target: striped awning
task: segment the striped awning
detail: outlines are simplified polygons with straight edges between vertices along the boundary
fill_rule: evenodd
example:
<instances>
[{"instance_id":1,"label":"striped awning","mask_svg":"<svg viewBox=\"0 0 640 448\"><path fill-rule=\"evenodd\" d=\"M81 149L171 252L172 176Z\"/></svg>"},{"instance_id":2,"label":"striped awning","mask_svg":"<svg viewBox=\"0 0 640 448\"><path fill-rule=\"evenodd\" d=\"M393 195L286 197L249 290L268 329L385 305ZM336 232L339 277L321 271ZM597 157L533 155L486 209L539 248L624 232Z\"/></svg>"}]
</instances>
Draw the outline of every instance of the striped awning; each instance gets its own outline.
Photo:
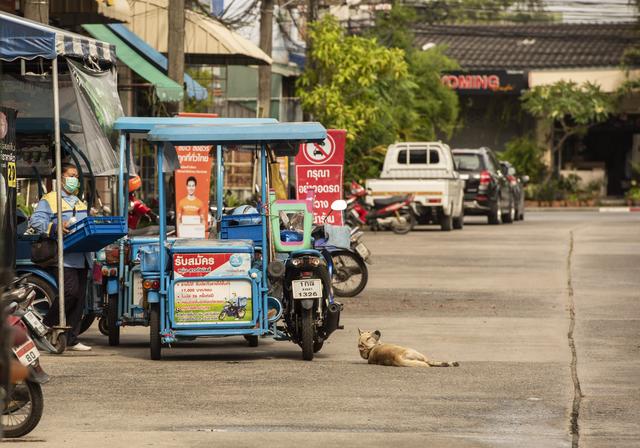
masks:
<instances>
[{"instance_id":1,"label":"striped awning","mask_svg":"<svg viewBox=\"0 0 640 448\"><path fill-rule=\"evenodd\" d=\"M6 13L0 11L0 59L4 61L13 61L19 59L31 60L37 58L54 59L59 56L65 56L102 63L107 63L115 65L116 61L115 47L110 44L93 39Z\"/></svg>"}]
</instances>

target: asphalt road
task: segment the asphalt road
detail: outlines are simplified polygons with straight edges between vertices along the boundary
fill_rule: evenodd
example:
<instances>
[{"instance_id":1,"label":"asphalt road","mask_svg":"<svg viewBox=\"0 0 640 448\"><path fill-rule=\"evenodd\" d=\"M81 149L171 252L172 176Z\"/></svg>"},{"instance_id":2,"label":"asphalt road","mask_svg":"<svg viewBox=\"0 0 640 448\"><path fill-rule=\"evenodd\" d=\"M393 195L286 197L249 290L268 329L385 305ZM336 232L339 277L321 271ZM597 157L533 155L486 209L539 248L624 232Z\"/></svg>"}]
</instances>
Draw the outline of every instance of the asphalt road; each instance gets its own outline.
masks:
<instances>
[{"instance_id":1,"label":"asphalt road","mask_svg":"<svg viewBox=\"0 0 640 448\"><path fill-rule=\"evenodd\" d=\"M241 338L198 341L163 350L163 361L148 361L148 329L124 329L119 348L110 348L94 326L83 339L94 351L43 357L43 364L53 379L45 388L45 414L38 428L23 440L44 447L135 447L286 446L547 447L597 447L640 446L640 214L556 213L529 213L523 223L490 227L480 218L467 219L464 230L445 233L427 226L404 236L369 232L365 238L375 257L368 287L360 297L344 300L343 331L335 333L313 362L301 362L299 349L291 343L262 339L259 348L249 348ZM460 361L460 367L418 369L371 366L359 357L356 344L357 328L381 330L383 340L410 346L435 359Z\"/></svg>"}]
</instances>

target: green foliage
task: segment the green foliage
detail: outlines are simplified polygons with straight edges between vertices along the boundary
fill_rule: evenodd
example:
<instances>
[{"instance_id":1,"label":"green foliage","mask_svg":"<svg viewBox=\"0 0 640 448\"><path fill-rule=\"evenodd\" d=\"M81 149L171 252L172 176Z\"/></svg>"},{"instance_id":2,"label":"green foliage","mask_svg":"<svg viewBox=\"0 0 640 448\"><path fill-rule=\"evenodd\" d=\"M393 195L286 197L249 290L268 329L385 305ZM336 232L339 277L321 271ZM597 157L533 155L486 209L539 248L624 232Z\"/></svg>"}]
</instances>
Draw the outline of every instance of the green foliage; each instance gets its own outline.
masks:
<instances>
[{"instance_id":1,"label":"green foliage","mask_svg":"<svg viewBox=\"0 0 640 448\"><path fill-rule=\"evenodd\" d=\"M386 146L398 140L419 139L430 140L435 138L437 132L451 134L458 114L457 94L440 84L440 74L442 70L456 68L456 64L441 53L438 48L422 53L412 49L413 38L407 25L415 18L415 13L409 8L394 7L390 16L381 19L379 31L365 36L346 36L344 31L332 17L327 16L311 26L311 47L308 57L309 63L297 86L303 109L327 127L347 129L346 180L378 176ZM381 46L380 41L387 43L390 47Z\"/></svg>"},{"instance_id":2,"label":"green foliage","mask_svg":"<svg viewBox=\"0 0 640 448\"><path fill-rule=\"evenodd\" d=\"M18 194L16 198L16 204L17 208L21 210L25 215L26 217L30 217L33 213L34 209L32 205L26 203L26 199L23 195L19 194Z\"/></svg>"},{"instance_id":3,"label":"green foliage","mask_svg":"<svg viewBox=\"0 0 640 448\"><path fill-rule=\"evenodd\" d=\"M500 155L501 159L511 162L519 174L529 176L532 182L538 182L542 180L546 168L542 158L544 152L544 148L539 146L532 137L520 137L509 141L506 145L506 149Z\"/></svg>"},{"instance_id":4,"label":"green foliage","mask_svg":"<svg viewBox=\"0 0 640 448\"><path fill-rule=\"evenodd\" d=\"M615 105L611 96L601 90L598 85L590 82L579 85L574 82L559 81L551 85L537 86L525 92L521 98L525 109L535 117L550 121L559 120L563 126L579 128L606 120L615 109ZM567 117L571 117L571 123L567 122Z\"/></svg>"}]
</instances>

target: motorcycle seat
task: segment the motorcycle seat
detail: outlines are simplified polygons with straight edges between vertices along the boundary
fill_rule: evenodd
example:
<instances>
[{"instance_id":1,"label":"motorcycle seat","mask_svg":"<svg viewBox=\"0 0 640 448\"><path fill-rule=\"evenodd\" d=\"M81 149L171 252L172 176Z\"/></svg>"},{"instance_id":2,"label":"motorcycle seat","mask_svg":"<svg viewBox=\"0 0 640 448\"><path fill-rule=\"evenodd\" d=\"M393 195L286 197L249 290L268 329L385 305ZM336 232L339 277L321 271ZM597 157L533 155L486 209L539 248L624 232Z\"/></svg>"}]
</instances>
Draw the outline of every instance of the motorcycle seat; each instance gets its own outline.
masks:
<instances>
[{"instance_id":1,"label":"motorcycle seat","mask_svg":"<svg viewBox=\"0 0 640 448\"><path fill-rule=\"evenodd\" d=\"M374 206L377 208L385 207L394 204L394 203L403 202L406 200L406 196L393 196L391 197L378 199L374 199Z\"/></svg>"}]
</instances>

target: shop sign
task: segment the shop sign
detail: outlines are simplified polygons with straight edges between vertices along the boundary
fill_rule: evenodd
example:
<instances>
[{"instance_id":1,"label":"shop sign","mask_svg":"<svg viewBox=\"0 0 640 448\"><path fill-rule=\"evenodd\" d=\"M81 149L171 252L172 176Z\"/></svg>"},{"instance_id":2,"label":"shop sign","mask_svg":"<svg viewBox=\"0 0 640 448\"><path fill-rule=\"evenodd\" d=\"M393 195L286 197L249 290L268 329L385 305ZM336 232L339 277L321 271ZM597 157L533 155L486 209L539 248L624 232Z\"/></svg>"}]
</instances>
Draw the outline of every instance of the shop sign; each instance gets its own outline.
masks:
<instances>
[{"instance_id":1,"label":"shop sign","mask_svg":"<svg viewBox=\"0 0 640 448\"><path fill-rule=\"evenodd\" d=\"M17 184L16 155L16 124L17 110L0 106L0 239L0 247L3 256L0 262L0 277L13 268L15 256L16 224L16 188Z\"/></svg>"},{"instance_id":2,"label":"shop sign","mask_svg":"<svg viewBox=\"0 0 640 448\"><path fill-rule=\"evenodd\" d=\"M441 80L444 85L452 89L462 93L477 94L513 94L518 95L528 87L527 78L525 72L518 72L502 70L494 71L453 72L442 75Z\"/></svg>"},{"instance_id":3,"label":"shop sign","mask_svg":"<svg viewBox=\"0 0 640 448\"><path fill-rule=\"evenodd\" d=\"M211 146L183 146L175 148L180 162L180 169L175 171L176 214L177 237L198 238L204 238L208 236L209 199L211 169L210 156Z\"/></svg>"},{"instance_id":4,"label":"shop sign","mask_svg":"<svg viewBox=\"0 0 640 448\"><path fill-rule=\"evenodd\" d=\"M331 212L331 202L343 198L343 172L346 131L330 129L324 142L301 144L299 152L295 159L296 177L296 193L299 200L306 199L307 189L314 188L314 224L326 223L334 225L343 225L342 212Z\"/></svg>"},{"instance_id":5,"label":"shop sign","mask_svg":"<svg viewBox=\"0 0 640 448\"><path fill-rule=\"evenodd\" d=\"M219 276L229 276L246 275L251 267L251 255L247 253L195 253L185 254L179 253L173 255L173 262L174 278L199 278Z\"/></svg>"}]
</instances>

